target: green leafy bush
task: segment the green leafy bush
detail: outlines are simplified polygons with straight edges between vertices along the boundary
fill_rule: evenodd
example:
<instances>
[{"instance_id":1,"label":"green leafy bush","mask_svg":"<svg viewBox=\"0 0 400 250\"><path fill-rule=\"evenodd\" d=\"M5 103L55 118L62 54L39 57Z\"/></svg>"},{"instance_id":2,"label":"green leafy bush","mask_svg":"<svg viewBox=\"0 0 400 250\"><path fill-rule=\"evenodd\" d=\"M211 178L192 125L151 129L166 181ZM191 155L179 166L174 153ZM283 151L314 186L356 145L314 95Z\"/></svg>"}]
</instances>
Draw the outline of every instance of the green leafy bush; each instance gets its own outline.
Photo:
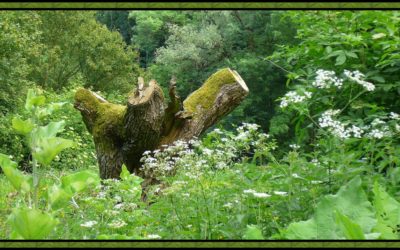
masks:
<instances>
[{"instance_id":1,"label":"green leafy bush","mask_svg":"<svg viewBox=\"0 0 400 250\"><path fill-rule=\"evenodd\" d=\"M369 239L399 239L400 235L400 231L398 226L400 222L400 203L385 192L384 188L375 182L373 191L374 195L372 205L362 187L361 177L356 177L340 189L336 195L329 195L324 197L317 205L314 215L310 220L292 223L286 229L281 232L282 237L289 239L348 239L352 240Z\"/></svg>"},{"instance_id":2,"label":"green leafy bush","mask_svg":"<svg viewBox=\"0 0 400 250\"><path fill-rule=\"evenodd\" d=\"M28 175L17 169L17 163L10 160L7 155L0 154L0 165L4 174L13 187L22 194L19 198L21 203L13 209L8 219L11 229L10 238L37 239L46 238L58 223L55 213L72 198L74 194L81 191L91 184L98 182L98 175L88 172L81 172L62 178L62 185L53 185L48 192L47 199L43 200L40 197L40 188L44 188L40 184L44 169L49 166L58 153L67 148L72 146L74 142L56 136L64 127L64 121L54 122L43 125L43 118L51 114L53 110L61 107L64 103L52 103L45 105L46 98L42 95L39 95L35 90L29 89L25 105L25 109L32 114L30 118L24 120L17 116L12 121L12 127L18 133L24 136L32 155L32 176Z\"/></svg>"}]
</instances>

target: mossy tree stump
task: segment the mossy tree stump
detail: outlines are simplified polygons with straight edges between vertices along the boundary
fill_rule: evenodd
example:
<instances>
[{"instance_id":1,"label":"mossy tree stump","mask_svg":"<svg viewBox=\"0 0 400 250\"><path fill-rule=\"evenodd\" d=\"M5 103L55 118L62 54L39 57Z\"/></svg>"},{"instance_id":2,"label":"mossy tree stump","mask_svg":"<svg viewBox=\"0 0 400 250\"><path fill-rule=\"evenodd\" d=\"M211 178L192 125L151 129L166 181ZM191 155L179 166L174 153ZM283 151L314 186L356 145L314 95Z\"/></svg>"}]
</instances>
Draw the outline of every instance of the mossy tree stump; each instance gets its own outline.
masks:
<instances>
[{"instance_id":1,"label":"mossy tree stump","mask_svg":"<svg viewBox=\"0 0 400 250\"><path fill-rule=\"evenodd\" d=\"M100 171L100 177L104 179L109 178L118 178L121 171L122 164L126 165L129 171L140 174L140 159L144 151L157 149L162 145L169 144L177 140L188 140L195 136L198 136L222 117L233 110L248 95L248 89L244 81L236 71L226 68L215 73L197 90L190 95L182 102L176 92L175 79L171 80L169 92L170 100L167 106L161 89L153 79L146 87L141 77L137 87L130 95L125 106L110 103L100 96L93 92L82 88L77 91L75 97L75 108L81 112L84 122L89 132L93 135Z\"/></svg>"}]
</instances>

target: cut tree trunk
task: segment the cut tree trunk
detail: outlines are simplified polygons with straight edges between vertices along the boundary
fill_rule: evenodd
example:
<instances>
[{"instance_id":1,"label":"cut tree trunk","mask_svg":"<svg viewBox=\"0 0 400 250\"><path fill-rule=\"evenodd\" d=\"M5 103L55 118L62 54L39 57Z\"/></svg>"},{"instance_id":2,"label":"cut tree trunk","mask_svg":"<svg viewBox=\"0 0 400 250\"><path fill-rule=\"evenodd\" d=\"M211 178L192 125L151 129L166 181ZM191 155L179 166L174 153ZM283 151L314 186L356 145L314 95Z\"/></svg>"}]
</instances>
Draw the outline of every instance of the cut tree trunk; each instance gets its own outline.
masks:
<instances>
[{"instance_id":1,"label":"cut tree trunk","mask_svg":"<svg viewBox=\"0 0 400 250\"><path fill-rule=\"evenodd\" d=\"M190 95L182 102L176 91L176 81L174 76L171 80L169 92L170 100L166 106L163 92L154 79L146 87L143 78L139 78L137 87L130 95L126 105L121 105L110 103L100 96L93 92L82 88L77 91L75 97L75 108L81 112L84 122L89 132L93 135L100 172L101 179L118 178L124 163L130 172L140 174L140 159L144 151L154 150L177 140L189 140L193 137L197 137L221 118L238 106L247 95L249 91L244 81L236 71L226 68L215 73L197 90Z\"/></svg>"}]
</instances>

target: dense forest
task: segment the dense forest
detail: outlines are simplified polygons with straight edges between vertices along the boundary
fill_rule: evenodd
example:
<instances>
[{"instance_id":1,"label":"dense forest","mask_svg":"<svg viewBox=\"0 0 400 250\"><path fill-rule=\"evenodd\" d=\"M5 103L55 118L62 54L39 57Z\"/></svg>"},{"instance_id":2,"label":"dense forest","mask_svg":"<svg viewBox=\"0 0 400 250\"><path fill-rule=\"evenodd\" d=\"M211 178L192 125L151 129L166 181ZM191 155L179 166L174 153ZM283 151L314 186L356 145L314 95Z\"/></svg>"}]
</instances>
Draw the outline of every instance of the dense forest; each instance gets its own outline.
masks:
<instances>
[{"instance_id":1,"label":"dense forest","mask_svg":"<svg viewBox=\"0 0 400 250\"><path fill-rule=\"evenodd\" d=\"M198 11L147 10L137 11L33 11L0 11L0 239L248 239L400 239L400 11L277 11L255 10Z\"/></svg>"}]
</instances>

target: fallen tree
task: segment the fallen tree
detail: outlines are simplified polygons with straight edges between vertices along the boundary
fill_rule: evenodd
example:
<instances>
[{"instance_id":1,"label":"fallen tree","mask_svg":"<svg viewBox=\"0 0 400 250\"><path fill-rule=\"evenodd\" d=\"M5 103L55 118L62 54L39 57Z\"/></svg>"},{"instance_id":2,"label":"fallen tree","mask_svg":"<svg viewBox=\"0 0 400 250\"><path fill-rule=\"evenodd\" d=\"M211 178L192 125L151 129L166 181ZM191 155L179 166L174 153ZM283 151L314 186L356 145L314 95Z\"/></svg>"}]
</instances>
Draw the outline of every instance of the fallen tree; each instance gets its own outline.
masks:
<instances>
[{"instance_id":1,"label":"fallen tree","mask_svg":"<svg viewBox=\"0 0 400 250\"><path fill-rule=\"evenodd\" d=\"M97 94L89 90L81 88L75 93L75 108L81 112L85 124L89 132L93 135L100 171L101 179L118 178L124 163L129 171L140 175L140 159L144 151L158 149L163 145L167 145L177 140L188 140L199 135L225 115L233 110L248 95L248 89L244 81L236 71L227 68L218 71L208 78L204 84L190 95L182 102L176 91L176 80L172 78L169 88L170 102L166 106L163 92L154 79L145 85L143 78L139 78L137 88L129 95L127 105L122 105L110 103Z\"/></svg>"}]
</instances>

